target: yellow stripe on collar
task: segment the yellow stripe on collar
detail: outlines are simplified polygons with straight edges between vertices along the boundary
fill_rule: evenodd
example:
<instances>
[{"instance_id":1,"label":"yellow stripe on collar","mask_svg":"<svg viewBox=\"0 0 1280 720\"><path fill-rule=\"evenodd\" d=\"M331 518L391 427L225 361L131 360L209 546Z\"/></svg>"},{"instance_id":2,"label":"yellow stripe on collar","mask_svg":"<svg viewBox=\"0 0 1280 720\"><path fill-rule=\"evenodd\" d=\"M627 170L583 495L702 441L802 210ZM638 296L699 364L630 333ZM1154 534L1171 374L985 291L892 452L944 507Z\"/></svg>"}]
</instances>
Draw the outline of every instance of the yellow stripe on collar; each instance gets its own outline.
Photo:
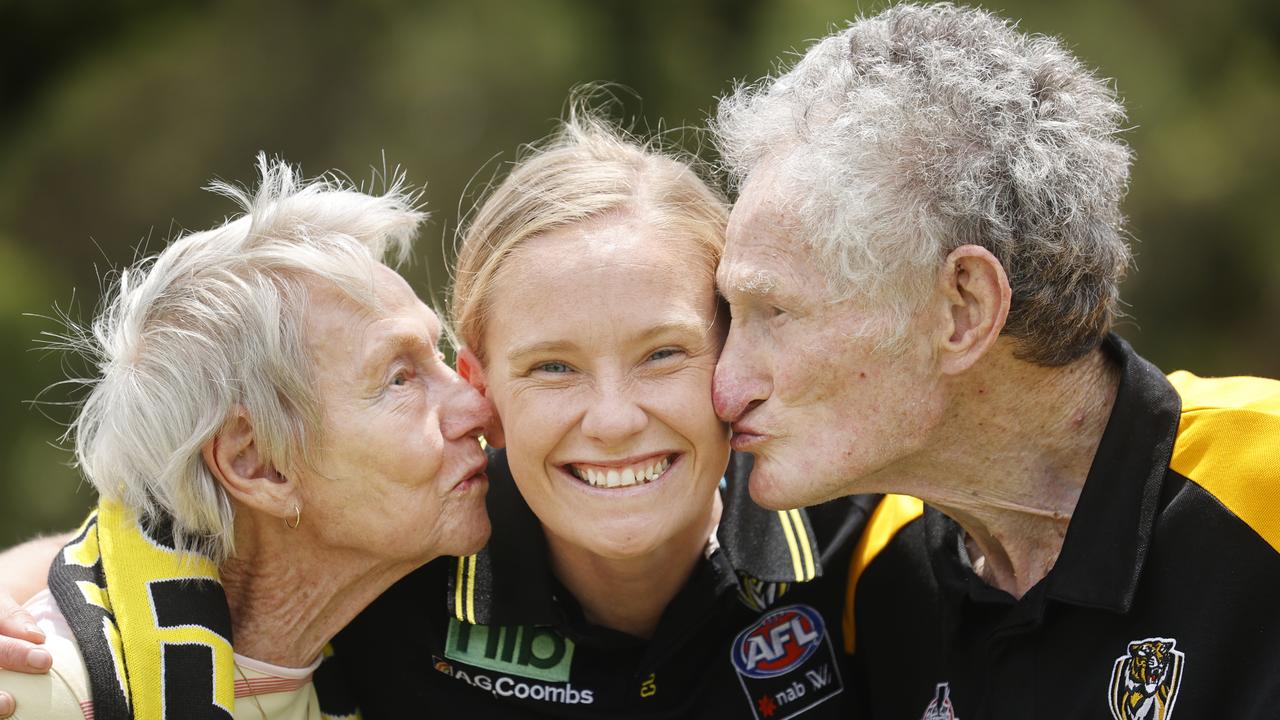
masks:
<instances>
[{"instance_id":1,"label":"yellow stripe on collar","mask_svg":"<svg viewBox=\"0 0 1280 720\"><path fill-rule=\"evenodd\" d=\"M457 568L455 580L454 615L460 621L475 625L475 604L474 600L475 588L475 579L477 564L477 555L457 557Z\"/></svg>"},{"instance_id":2,"label":"yellow stripe on collar","mask_svg":"<svg viewBox=\"0 0 1280 720\"><path fill-rule=\"evenodd\" d=\"M472 624L476 624L475 609L475 584L478 560L475 554L468 556L469 564L469 569L467 581L466 606L467 621Z\"/></svg>"},{"instance_id":3,"label":"yellow stripe on collar","mask_svg":"<svg viewBox=\"0 0 1280 720\"><path fill-rule=\"evenodd\" d=\"M812 549L809 540L809 536L799 509L793 509L788 511L792 519L801 549L804 562L805 575L803 581L815 579L816 575Z\"/></svg>"},{"instance_id":4,"label":"yellow stripe on collar","mask_svg":"<svg viewBox=\"0 0 1280 720\"><path fill-rule=\"evenodd\" d=\"M797 581L803 581L804 579L802 560L795 535L787 511L776 511L781 524L790 553L792 561L794 574Z\"/></svg>"}]
</instances>

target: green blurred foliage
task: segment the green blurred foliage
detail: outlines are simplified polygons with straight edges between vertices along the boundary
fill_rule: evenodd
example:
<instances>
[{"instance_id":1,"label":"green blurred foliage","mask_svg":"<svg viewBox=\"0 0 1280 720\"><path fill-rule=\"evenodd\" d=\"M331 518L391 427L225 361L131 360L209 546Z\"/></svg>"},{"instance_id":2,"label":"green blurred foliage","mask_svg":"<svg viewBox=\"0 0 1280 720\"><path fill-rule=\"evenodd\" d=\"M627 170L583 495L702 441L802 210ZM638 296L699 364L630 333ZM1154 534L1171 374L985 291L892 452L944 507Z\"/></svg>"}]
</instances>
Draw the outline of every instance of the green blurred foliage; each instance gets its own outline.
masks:
<instances>
[{"instance_id":1,"label":"green blurred foliage","mask_svg":"<svg viewBox=\"0 0 1280 720\"><path fill-rule=\"evenodd\" d=\"M828 0L550 0L179 2L172 0L0 0L0 361L7 377L0 392L0 545L76 523L93 498L58 439L75 397L54 383L89 370L37 345L61 312L89 320L110 272L182 231L216 225L233 207L200 189L212 177L251 183L251 159L259 149L285 157L313 175L337 167L358 181L397 164L425 191L434 214L409 277L422 293L440 298L453 227L478 188L516 156L519 146L551 131L572 85L607 80L635 90L619 94L622 111L644 131L700 125L734 79L754 79L859 11L858 4ZM1166 369L1188 367L1205 374L1280 374L1280 246L1270 204L1280 183L1280 156L1273 129L1280 126L1280 5L1259 0L1145 0L1048 3L1013 0L991 8L1020 20L1025 30L1063 36L1079 55L1116 83L1129 108L1136 163L1128 207L1138 266L1124 288L1130 316L1119 330ZM697 133L683 133L683 141L697 151ZM884 3L866 2L859 9L872 14Z\"/></svg>"}]
</instances>

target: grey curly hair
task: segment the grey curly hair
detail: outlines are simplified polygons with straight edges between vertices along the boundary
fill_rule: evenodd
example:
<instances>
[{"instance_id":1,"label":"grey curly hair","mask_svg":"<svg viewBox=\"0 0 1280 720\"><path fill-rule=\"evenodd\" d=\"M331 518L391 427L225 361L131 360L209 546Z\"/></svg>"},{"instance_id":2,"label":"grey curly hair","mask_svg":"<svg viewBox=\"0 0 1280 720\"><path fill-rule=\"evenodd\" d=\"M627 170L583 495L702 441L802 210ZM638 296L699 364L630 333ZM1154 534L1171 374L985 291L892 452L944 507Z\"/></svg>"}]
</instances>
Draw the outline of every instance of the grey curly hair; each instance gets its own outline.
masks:
<instances>
[{"instance_id":1,"label":"grey curly hair","mask_svg":"<svg viewBox=\"0 0 1280 720\"><path fill-rule=\"evenodd\" d=\"M722 100L712 127L731 179L740 187L756 170L767 170L828 272L830 284L840 296L887 302L900 337L928 293L940 262L955 248L969 243L989 249L1005 267L1012 289L1012 305L1004 332L1017 340L1018 357L1044 365L1064 365L1097 347L1118 313L1118 287L1131 261L1119 205L1127 190L1131 152L1118 135L1126 114L1115 92L1053 38L1019 33L1013 24L986 11L944 4L898 5L820 40L788 71L739 88Z\"/></svg>"}]
</instances>

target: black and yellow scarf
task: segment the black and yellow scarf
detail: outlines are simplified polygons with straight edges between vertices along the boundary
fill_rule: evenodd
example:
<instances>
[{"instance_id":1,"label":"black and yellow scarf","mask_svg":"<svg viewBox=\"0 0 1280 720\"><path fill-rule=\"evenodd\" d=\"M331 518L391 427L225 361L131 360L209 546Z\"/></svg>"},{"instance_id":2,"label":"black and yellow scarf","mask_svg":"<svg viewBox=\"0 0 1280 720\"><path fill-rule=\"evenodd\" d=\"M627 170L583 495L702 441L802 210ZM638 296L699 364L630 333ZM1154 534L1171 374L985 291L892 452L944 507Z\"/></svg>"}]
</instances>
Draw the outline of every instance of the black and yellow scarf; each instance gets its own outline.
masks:
<instances>
[{"instance_id":1,"label":"black and yellow scarf","mask_svg":"<svg viewBox=\"0 0 1280 720\"><path fill-rule=\"evenodd\" d=\"M230 614L215 564L200 556L177 553L168 524L145 526L120 504L103 500L55 559L49 574L49 587L76 638L88 672L96 720L232 719L235 705L235 671ZM322 713L326 718L359 718L354 705L341 697L342 682L316 682ZM333 675L329 657L315 675Z\"/></svg>"}]
</instances>

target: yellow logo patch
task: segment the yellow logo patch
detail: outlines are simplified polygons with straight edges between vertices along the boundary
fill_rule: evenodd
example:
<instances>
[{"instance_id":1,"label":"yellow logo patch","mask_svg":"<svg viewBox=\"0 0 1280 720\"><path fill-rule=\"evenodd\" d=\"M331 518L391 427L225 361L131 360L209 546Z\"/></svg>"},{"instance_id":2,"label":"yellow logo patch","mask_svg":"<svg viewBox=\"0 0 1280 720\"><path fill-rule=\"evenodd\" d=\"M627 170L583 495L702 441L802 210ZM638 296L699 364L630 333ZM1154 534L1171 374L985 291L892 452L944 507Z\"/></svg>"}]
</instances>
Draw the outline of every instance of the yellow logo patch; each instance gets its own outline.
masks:
<instances>
[{"instance_id":1,"label":"yellow logo patch","mask_svg":"<svg viewBox=\"0 0 1280 720\"><path fill-rule=\"evenodd\" d=\"M1110 711L1115 720L1170 720L1178 694L1185 657L1184 653L1175 649L1176 640L1169 638L1149 638L1128 643L1127 653L1115 660L1109 688Z\"/></svg>"}]
</instances>

